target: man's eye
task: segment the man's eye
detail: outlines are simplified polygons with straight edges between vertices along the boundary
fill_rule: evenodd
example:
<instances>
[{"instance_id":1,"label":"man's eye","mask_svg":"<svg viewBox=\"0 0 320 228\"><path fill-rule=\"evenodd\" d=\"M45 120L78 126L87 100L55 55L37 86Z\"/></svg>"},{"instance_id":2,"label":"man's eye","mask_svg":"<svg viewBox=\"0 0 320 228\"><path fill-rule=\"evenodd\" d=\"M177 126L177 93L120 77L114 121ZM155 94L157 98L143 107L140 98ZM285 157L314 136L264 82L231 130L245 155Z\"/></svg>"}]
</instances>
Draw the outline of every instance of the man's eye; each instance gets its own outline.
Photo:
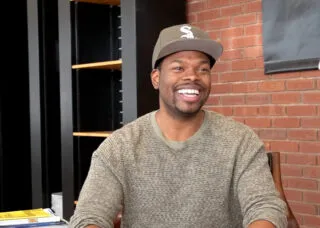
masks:
<instances>
[{"instance_id":1,"label":"man's eye","mask_svg":"<svg viewBox=\"0 0 320 228\"><path fill-rule=\"evenodd\" d=\"M172 69L175 71L182 71L184 69L180 66L177 66Z\"/></svg>"},{"instance_id":2,"label":"man's eye","mask_svg":"<svg viewBox=\"0 0 320 228\"><path fill-rule=\"evenodd\" d=\"M210 72L210 69L208 68L200 68L200 72L202 72L206 73Z\"/></svg>"}]
</instances>

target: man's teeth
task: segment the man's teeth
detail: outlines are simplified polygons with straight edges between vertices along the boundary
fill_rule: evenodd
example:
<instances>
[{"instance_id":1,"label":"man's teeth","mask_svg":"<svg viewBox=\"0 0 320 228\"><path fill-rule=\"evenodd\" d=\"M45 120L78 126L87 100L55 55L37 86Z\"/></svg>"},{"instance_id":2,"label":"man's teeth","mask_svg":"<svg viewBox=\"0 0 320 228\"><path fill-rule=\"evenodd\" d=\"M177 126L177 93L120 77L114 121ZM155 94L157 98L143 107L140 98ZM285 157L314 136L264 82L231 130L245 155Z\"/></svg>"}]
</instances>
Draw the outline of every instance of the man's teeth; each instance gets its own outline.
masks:
<instances>
[{"instance_id":1,"label":"man's teeth","mask_svg":"<svg viewBox=\"0 0 320 228\"><path fill-rule=\"evenodd\" d=\"M177 91L179 92L178 93L183 94L190 95L188 94L195 95L193 94L198 95L199 94L199 90L191 89L182 89Z\"/></svg>"}]
</instances>

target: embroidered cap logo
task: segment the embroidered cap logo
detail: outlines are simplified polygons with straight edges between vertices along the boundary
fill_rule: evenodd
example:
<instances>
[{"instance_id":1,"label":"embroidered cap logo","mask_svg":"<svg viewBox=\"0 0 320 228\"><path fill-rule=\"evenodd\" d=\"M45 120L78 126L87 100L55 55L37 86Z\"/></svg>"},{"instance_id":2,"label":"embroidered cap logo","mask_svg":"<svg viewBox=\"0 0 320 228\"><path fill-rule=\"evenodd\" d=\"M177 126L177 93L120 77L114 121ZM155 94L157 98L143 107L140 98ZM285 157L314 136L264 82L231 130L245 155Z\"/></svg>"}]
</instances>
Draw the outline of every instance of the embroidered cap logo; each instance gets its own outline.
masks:
<instances>
[{"instance_id":1,"label":"embroidered cap logo","mask_svg":"<svg viewBox=\"0 0 320 228\"><path fill-rule=\"evenodd\" d=\"M183 34L184 32L184 35L181 35L181 38L193 39L195 38L193 32L191 31L191 27L186 25L185 25L181 27L180 30Z\"/></svg>"}]
</instances>

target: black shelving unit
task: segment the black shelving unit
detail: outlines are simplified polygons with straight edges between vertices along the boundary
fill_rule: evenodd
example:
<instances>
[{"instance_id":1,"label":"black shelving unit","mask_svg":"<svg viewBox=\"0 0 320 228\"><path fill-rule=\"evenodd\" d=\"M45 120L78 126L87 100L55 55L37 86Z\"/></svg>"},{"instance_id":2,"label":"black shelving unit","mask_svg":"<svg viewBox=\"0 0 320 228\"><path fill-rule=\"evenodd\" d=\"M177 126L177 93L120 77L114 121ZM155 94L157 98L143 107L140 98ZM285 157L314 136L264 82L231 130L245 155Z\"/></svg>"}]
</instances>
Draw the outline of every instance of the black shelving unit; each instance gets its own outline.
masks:
<instances>
[{"instance_id":1,"label":"black shelving unit","mask_svg":"<svg viewBox=\"0 0 320 228\"><path fill-rule=\"evenodd\" d=\"M125 124L148 112L158 108L158 94L153 90L150 79L152 50L159 32L163 28L167 26L186 22L185 5L185 0L170 1L124 0L120 1L94 0L102 4L96 4L90 0L72 1L58 0L60 96L61 155L62 175L63 213L64 219L69 219L75 207L74 202L77 198L89 168L92 153L105 138L108 134L102 134L103 137L99 137L99 132L111 133Z\"/></svg>"}]
</instances>

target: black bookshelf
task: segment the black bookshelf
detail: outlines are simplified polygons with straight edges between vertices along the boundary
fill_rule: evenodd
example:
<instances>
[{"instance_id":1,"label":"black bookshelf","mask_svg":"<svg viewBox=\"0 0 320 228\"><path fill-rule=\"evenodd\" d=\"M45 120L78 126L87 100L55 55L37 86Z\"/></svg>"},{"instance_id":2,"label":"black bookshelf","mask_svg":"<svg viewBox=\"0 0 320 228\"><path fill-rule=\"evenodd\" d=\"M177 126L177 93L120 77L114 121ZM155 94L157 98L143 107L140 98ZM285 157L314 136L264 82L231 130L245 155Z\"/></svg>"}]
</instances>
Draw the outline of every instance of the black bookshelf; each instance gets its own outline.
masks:
<instances>
[{"instance_id":1,"label":"black bookshelf","mask_svg":"<svg viewBox=\"0 0 320 228\"><path fill-rule=\"evenodd\" d=\"M99 137L89 133L105 131L111 132L144 114L158 108L158 95L152 88L150 79L152 50L161 29L167 26L186 22L185 1L181 0L172 1L122 0L118 6L113 0L111 4L94 4L89 0L85 2L59 0L58 3L60 94L61 158L62 172L63 211L65 219L69 219L75 207L74 202L77 198L88 170L92 153L107 136ZM84 64L94 64L120 60L120 66L104 66L104 69L93 67L84 66Z\"/></svg>"}]
</instances>

